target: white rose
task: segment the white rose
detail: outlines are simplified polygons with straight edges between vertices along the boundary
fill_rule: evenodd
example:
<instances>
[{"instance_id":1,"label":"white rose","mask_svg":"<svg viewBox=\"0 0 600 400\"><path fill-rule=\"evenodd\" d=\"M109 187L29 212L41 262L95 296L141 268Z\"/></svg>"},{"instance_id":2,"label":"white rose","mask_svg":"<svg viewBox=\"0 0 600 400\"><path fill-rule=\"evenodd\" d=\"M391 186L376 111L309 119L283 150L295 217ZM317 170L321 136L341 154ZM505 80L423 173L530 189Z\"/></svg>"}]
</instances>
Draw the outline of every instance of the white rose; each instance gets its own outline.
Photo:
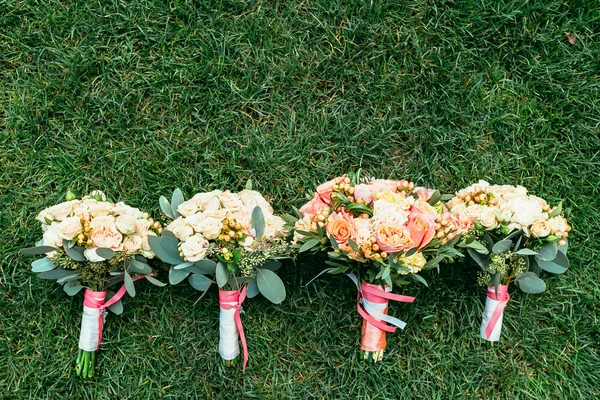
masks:
<instances>
[{"instance_id":1,"label":"white rose","mask_svg":"<svg viewBox=\"0 0 600 400\"><path fill-rule=\"evenodd\" d=\"M184 218L180 217L175 220L165 228L167 230L171 232L181 241L185 241L194 234L193 228L185 222Z\"/></svg>"},{"instance_id":2,"label":"white rose","mask_svg":"<svg viewBox=\"0 0 600 400\"><path fill-rule=\"evenodd\" d=\"M200 193L196 194L193 198L196 202L196 203L200 210L205 211L209 210L212 211L218 210L220 207L220 202L217 196L222 192L219 190L215 190L207 193Z\"/></svg>"},{"instance_id":3,"label":"white rose","mask_svg":"<svg viewBox=\"0 0 600 400\"><path fill-rule=\"evenodd\" d=\"M191 215L199 211L199 208L195 199L193 197L192 199L185 201L178 206L177 210L182 216L186 217Z\"/></svg>"},{"instance_id":4,"label":"white rose","mask_svg":"<svg viewBox=\"0 0 600 400\"><path fill-rule=\"evenodd\" d=\"M57 248L62 246L63 240L58 222L52 222L47 228L43 235L43 246L49 246Z\"/></svg>"},{"instance_id":5,"label":"white rose","mask_svg":"<svg viewBox=\"0 0 600 400\"><path fill-rule=\"evenodd\" d=\"M286 237L289 232L284 228L285 222L282 218L278 216L271 215L265 218L265 223L264 236L262 237L269 238L282 238Z\"/></svg>"},{"instance_id":6,"label":"white rose","mask_svg":"<svg viewBox=\"0 0 600 400\"><path fill-rule=\"evenodd\" d=\"M83 232L83 229L80 218L76 216L66 218L60 223L58 227L60 236L64 239L68 240L72 240L81 233Z\"/></svg>"},{"instance_id":7,"label":"white rose","mask_svg":"<svg viewBox=\"0 0 600 400\"><path fill-rule=\"evenodd\" d=\"M508 233L519 230L523 230L524 234L527 236L529 236L529 232L527 226L522 226L521 224L513 222L512 222L507 225L508 231Z\"/></svg>"},{"instance_id":8,"label":"white rose","mask_svg":"<svg viewBox=\"0 0 600 400\"><path fill-rule=\"evenodd\" d=\"M494 185L489 187L489 192L493 193L497 197L502 197L505 199L509 200L516 197L526 197L527 189L522 186L502 185Z\"/></svg>"},{"instance_id":9,"label":"white rose","mask_svg":"<svg viewBox=\"0 0 600 400\"><path fill-rule=\"evenodd\" d=\"M84 255L89 261L94 262L100 262L106 260L98 255L97 256L96 249L99 247L93 246L88 248L84 251Z\"/></svg>"},{"instance_id":10,"label":"white rose","mask_svg":"<svg viewBox=\"0 0 600 400\"><path fill-rule=\"evenodd\" d=\"M550 227L547 221L538 221L531 226L530 230L531 234L533 237L542 238L546 237L550 235L551 231Z\"/></svg>"},{"instance_id":11,"label":"white rose","mask_svg":"<svg viewBox=\"0 0 600 400\"><path fill-rule=\"evenodd\" d=\"M55 205L46 209L47 214L46 215L50 220L61 221L67 217L72 211L74 206L79 200L72 200ZM40 213L41 214L44 212Z\"/></svg>"},{"instance_id":12,"label":"white rose","mask_svg":"<svg viewBox=\"0 0 600 400\"><path fill-rule=\"evenodd\" d=\"M467 207L466 208L463 212L464 217L472 221L477 221L479 217L483 210L482 206L478 204L474 204Z\"/></svg>"},{"instance_id":13,"label":"white rose","mask_svg":"<svg viewBox=\"0 0 600 400\"><path fill-rule=\"evenodd\" d=\"M513 214L509 207L508 208L508 203L504 203L497 207L496 208L496 217L498 221L502 223L506 222L511 220Z\"/></svg>"},{"instance_id":14,"label":"white rose","mask_svg":"<svg viewBox=\"0 0 600 400\"><path fill-rule=\"evenodd\" d=\"M498 224L496 217L497 213L497 209L494 207L483 207L483 209L479 215L478 220L487 230L491 230L497 228Z\"/></svg>"},{"instance_id":15,"label":"white rose","mask_svg":"<svg viewBox=\"0 0 600 400\"><path fill-rule=\"evenodd\" d=\"M115 218L111 216L102 216L94 219L91 223L92 231L89 237L92 240L93 246L104 248L109 248L116 251L120 251L123 246L123 235L118 230L115 222Z\"/></svg>"},{"instance_id":16,"label":"white rose","mask_svg":"<svg viewBox=\"0 0 600 400\"><path fill-rule=\"evenodd\" d=\"M132 254L138 252L142 247L144 240L142 236L140 235L130 235L132 236L128 236L124 239L123 246L123 251L128 254Z\"/></svg>"},{"instance_id":17,"label":"white rose","mask_svg":"<svg viewBox=\"0 0 600 400\"><path fill-rule=\"evenodd\" d=\"M116 217L116 225L119 231L124 234L128 235L133 234L136 230L136 226L137 220L135 216L130 214L124 214Z\"/></svg>"},{"instance_id":18,"label":"white rose","mask_svg":"<svg viewBox=\"0 0 600 400\"><path fill-rule=\"evenodd\" d=\"M138 219L142 218L144 213L140 210L137 208L128 205L122 202L117 202L114 206L112 210L113 214L116 215L122 215L127 214L133 216L133 218Z\"/></svg>"},{"instance_id":19,"label":"white rose","mask_svg":"<svg viewBox=\"0 0 600 400\"><path fill-rule=\"evenodd\" d=\"M536 222L547 219L547 213L542 212L541 204L536 199L532 199L525 197L514 197L508 203L508 207L513 213L511 221L527 227Z\"/></svg>"},{"instance_id":20,"label":"white rose","mask_svg":"<svg viewBox=\"0 0 600 400\"><path fill-rule=\"evenodd\" d=\"M135 228L135 232L142 235L146 235L151 225L150 221L149 220L144 218L141 218L136 221Z\"/></svg>"},{"instance_id":21,"label":"white rose","mask_svg":"<svg viewBox=\"0 0 600 400\"><path fill-rule=\"evenodd\" d=\"M209 244L209 243L203 236L199 234L195 234L187 239L184 243L181 244L180 249L183 254L185 260L189 262L193 262L198 261L205 258Z\"/></svg>"},{"instance_id":22,"label":"white rose","mask_svg":"<svg viewBox=\"0 0 600 400\"><path fill-rule=\"evenodd\" d=\"M243 207L243 204L238 195L230 192L231 191L226 191L221 193L216 197L218 197L221 203L224 208L237 209Z\"/></svg>"},{"instance_id":23,"label":"white rose","mask_svg":"<svg viewBox=\"0 0 600 400\"><path fill-rule=\"evenodd\" d=\"M273 212L272 206L268 203L264 197L258 192L253 190L244 190L238 193L240 199L244 205L252 209L257 206L258 206L262 209L264 213L272 214Z\"/></svg>"},{"instance_id":24,"label":"white rose","mask_svg":"<svg viewBox=\"0 0 600 400\"><path fill-rule=\"evenodd\" d=\"M205 217L196 223L194 230L202 234L206 239L210 240L217 239L222 231L223 227L222 221L218 219L209 217Z\"/></svg>"},{"instance_id":25,"label":"white rose","mask_svg":"<svg viewBox=\"0 0 600 400\"><path fill-rule=\"evenodd\" d=\"M202 216L206 218L214 218L222 221L222 220L226 219L228 215L232 210L224 209L218 209L214 210L207 210L202 213Z\"/></svg>"},{"instance_id":26,"label":"white rose","mask_svg":"<svg viewBox=\"0 0 600 400\"><path fill-rule=\"evenodd\" d=\"M379 199L374 202L373 209L373 218L380 222L392 225L403 226L408 220L409 212L405 208L406 204L404 202L396 203L391 203L383 199Z\"/></svg>"},{"instance_id":27,"label":"white rose","mask_svg":"<svg viewBox=\"0 0 600 400\"><path fill-rule=\"evenodd\" d=\"M548 225L551 231L551 233L557 236L562 236L563 232L567 231L567 224L565 220L562 216L558 215L558 216L553 217L548 220Z\"/></svg>"}]
</instances>

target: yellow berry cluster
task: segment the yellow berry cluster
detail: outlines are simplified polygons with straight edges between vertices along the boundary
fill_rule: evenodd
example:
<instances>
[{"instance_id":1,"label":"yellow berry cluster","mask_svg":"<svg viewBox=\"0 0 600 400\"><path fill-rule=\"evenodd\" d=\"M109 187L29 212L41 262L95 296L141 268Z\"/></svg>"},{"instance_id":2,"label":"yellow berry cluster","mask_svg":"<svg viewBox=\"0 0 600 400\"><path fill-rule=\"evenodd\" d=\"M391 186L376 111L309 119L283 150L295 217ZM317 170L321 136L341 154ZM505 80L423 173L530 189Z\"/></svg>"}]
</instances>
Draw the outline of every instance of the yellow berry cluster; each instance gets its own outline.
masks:
<instances>
[{"instance_id":1,"label":"yellow berry cluster","mask_svg":"<svg viewBox=\"0 0 600 400\"><path fill-rule=\"evenodd\" d=\"M489 193L483 188L477 185L476 184L471 192L462 191L457 194L457 197L463 201L468 205L473 205L477 204L482 205L488 205L493 206L497 204L497 200L493 194L494 193Z\"/></svg>"},{"instance_id":2,"label":"yellow berry cluster","mask_svg":"<svg viewBox=\"0 0 600 400\"><path fill-rule=\"evenodd\" d=\"M77 245L85 247L92 245L92 241L89 237L91 234L92 230L90 225L90 221L84 220L82 218L81 222L83 227L83 232L78 235L76 239L76 241Z\"/></svg>"},{"instance_id":3,"label":"yellow berry cluster","mask_svg":"<svg viewBox=\"0 0 600 400\"><path fill-rule=\"evenodd\" d=\"M362 251L366 259L385 259L389 256L387 252L381 250L379 246L375 237L370 237L367 242L362 245Z\"/></svg>"},{"instance_id":4,"label":"yellow berry cluster","mask_svg":"<svg viewBox=\"0 0 600 400\"><path fill-rule=\"evenodd\" d=\"M243 227L234 219L230 220L226 219L223 222L223 227L219 236L217 239L223 245L230 243L242 241L248 236L244 231Z\"/></svg>"},{"instance_id":5,"label":"yellow berry cluster","mask_svg":"<svg viewBox=\"0 0 600 400\"><path fill-rule=\"evenodd\" d=\"M441 241L442 245L448 244L446 243L456 238L456 228L454 224L450 218L445 218L439 215L436 219L436 223L435 228L436 232L435 237Z\"/></svg>"}]
</instances>

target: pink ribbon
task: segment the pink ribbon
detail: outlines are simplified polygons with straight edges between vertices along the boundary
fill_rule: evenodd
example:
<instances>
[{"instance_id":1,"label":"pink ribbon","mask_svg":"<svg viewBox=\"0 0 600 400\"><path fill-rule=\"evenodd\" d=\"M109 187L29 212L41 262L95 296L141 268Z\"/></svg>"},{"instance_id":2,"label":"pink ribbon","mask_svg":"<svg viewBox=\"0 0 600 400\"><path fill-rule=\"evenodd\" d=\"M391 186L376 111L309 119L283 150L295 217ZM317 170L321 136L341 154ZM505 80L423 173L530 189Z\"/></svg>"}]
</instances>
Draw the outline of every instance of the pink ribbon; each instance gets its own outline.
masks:
<instances>
[{"instance_id":1,"label":"pink ribbon","mask_svg":"<svg viewBox=\"0 0 600 400\"><path fill-rule=\"evenodd\" d=\"M510 298L507 285L498 285L497 292L497 296L495 287L488 287L487 292L487 297L493 300L500 301L496 308L485 330L486 336L489 339L493 331L498 320L502 314Z\"/></svg>"},{"instance_id":2,"label":"pink ribbon","mask_svg":"<svg viewBox=\"0 0 600 400\"><path fill-rule=\"evenodd\" d=\"M357 296L357 309L360 315L371 324L384 331L392 333L397 329L395 326L389 326L383 321L378 321L360 307L360 301L361 295L370 302L382 304L387 302L389 300L401 302L412 303L415 299L415 297L393 294L376 287L367 285L363 280Z\"/></svg>"},{"instance_id":3,"label":"pink ribbon","mask_svg":"<svg viewBox=\"0 0 600 400\"><path fill-rule=\"evenodd\" d=\"M241 312L242 304L246 297L246 290L247 286L244 286L243 289L230 291L219 290L219 303L222 308L226 310L235 309L234 318L240 337L244 354L243 371L245 370L248 360L248 354L247 345L241 320ZM234 304L227 304L229 303L236 303Z\"/></svg>"},{"instance_id":4,"label":"pink ribbon","mask_svg":"<svg viewBox=\"0 0 600 400\"><path fill-rule=\"evenodd\" d=\"M104 319L104 313L106 309L120 300L126 294L126 286L123 284L116 294L105 303L106 291L95 292L88 288L85 289L83 305L89 308L98 309L100 312L98 320L98 328L99 336L96 351L99 349L102 338L102 334ZM132 279L134 282L141 279L145 278L145 274Z\"/></svg>"}]
</instances>

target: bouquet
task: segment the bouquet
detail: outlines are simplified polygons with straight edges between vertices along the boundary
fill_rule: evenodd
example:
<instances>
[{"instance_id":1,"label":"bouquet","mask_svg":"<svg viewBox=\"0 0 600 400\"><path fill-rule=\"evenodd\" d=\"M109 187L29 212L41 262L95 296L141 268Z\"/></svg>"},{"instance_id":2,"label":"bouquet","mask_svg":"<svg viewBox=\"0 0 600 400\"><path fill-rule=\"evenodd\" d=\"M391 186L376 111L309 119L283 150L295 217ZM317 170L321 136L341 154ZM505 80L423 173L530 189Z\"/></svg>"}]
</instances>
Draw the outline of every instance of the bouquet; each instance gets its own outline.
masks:
<instances>
[{"instance_id":1,"label":"bouquet","mask_svg":"<svg viewBox=\"0 0 600 400\"><path fill-rule=\"evenodd\" d=\"M336 178L317 187L316 192L310 201L299 209L301 217L295 224L294 241L299 247L299 251L327 252L329 260L325 263L332 267L322 272L347 274L355 283L358 289L357 310L363 318L361 346L364 359L381 360L386 346L386 332L394 332L397 327L403 329L407 323L388 315L388 301L413 302L415 298L391 293L394 286L406 285L412 280L427 285L426 280L417 273L438 267L440 262L463 255L453 247L459 239L454 220L440 201L441 197L438 191L415 187L414 183L404 180L360 179L359 173Z\"/></svg>"},{"instance_id":2,"label":"bouquet","mask_svg":"<svg viewBox=\"0 0 600 400\"><path fill-rule=\"evenodd\" d=\"M544 199L527 194L527 189L521 186L501 185L492 185L482 180L477 183L461 190L446 205L465 234L465 241L461 244L482 270L479 275L480 284L487 286L487 297L480 330L481 338L490 341L498 341L500 337L504 310L509 300L508 285L513 282L525 293L540 293L546 290L546 283L538 276L542 270L557 274L565 272L569 266L567 255L567 239L571 228L563 215L562 204L552 207Z\"/></svg>"},{"instance_id":3,"label":"bouquet","mask_svg":"<svg viewBox=\"0 0 600 400\"><path fill-rule=\"evenodd\" d=\"M204 292L216 281L219 291L220 315L219 324L220 330L219 353L227 366L234 365L240 352L238 340L240 340L244 351L243 370L248 362L247 347L240 316L242 304L246 297L252 298L259 293L275 304L281 303L286 295L284 284L275 272L282 265L278 260L289 256L290 250L285 238L288 234L284 219L273 214L273 209L259 192L252 190L249 182L247 189L237 193L217 190L196 194L186 202L179 188L174 192L170 202L162 195L160 199L161 209L171 221L159 237L150 238L150 246L161 259L170 265L169 278L171 284L176 284L187 278L190 285L196 289Z\"/></svg>"},{"instance_id":4,"label":"bouquet","mask_svg":"<svg viewBox=\"0 0 600 400\"><path fill-rule=\"evenodd\" d=\"M39 278L56 280L70 297L85 289L76 373L85 379L94 375L95 358L101 342L103 326L106 316L106 309L120 315L123 310L121 299L126 292L131 296L135 296L134 281L144 278L159 286L165 285L152 277L152 269L148 266L147 259L155 257L148 244L148 238L161 230L160 224L148 218L148 214L120 202L115 204L106 200L106 196L101 191L95 191L90 195L77 200L71 192L67 193L67 201L45 209L36 217L42 224L43 238L33 247L22 249L23 253L32 255L45 254L45 258L32 262L32 271L39 274ZM125 284L115 293L107 289L121 283Z\"/></svg>"}]
</instances>

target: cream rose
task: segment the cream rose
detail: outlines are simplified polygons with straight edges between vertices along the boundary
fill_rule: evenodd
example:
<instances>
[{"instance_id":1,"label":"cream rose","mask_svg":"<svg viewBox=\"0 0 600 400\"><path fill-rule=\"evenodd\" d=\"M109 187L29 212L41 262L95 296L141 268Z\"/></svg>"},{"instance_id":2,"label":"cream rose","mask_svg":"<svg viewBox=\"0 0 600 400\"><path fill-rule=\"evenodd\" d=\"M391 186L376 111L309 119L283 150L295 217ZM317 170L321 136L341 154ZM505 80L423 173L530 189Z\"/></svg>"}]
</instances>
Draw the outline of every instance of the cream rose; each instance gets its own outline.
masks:
<instances>
[{"instance_id":1,"label":"cream rose","mask_svg":"<svg viewBox=\"0 0 600 400\"><path fill-rule=\"evenodd\" d=\"M282 238L286 237L289 232L284 228L285 222L281 217L273 215L265 216L265 222L264 237L271 239L272 238Z\"/></svg>"},{"instance_id":2,"label":"cream rose","mask_svg":"<svg viewBox=\"0 0 600 400\"><path fill-rule=\"evenodd\" d=\"M483 210L483 206L482 206L478 204L473 204L475 205L467 206L463 213L464 217L474 222L478 220L480 215Z\"/></svg>"},{"instance_id":3,"label":"cream rose","mask_svg":"<svg viewBox=\"0 0 600 400\"><path fill-rule=\"evenodd\" d=\"M562 235L567 229L567 225L566 221L563 216L558 215L558 216L553 217L548 220L548 225L550 229L551 233L557 236L562 236Z\"/></svg>"},{"instance_id":4,"label":"cream rose","mask_svg":"<svg viewBox=\"0 0 600 400\"><path fill-rule=\"evenodd\" d=\"M131 215L134 219L138 219L142 218L143 214L143 212L139 210L140 209L128 205L122 202L117 202L119 203L116 203L112 211L113 215L122 215L126 214Z\"/></svg>"},{"instance_id":5,"label":"cream rose","mask_svg":"<svg viewBox=\"0 0 600 400\"><path fill-rule=\"evenodd\" d=\"M79 201L75 200L72 200L55 205L46 209L47 214L46 215L50 220L61 221L66 218L72 212L74 205Z\"/></svg>"},{"instance_id":6,"label":"cream rose","mask_svg":"<svg viewBox=\"0 0 600 400\"><path fill-rule=\"evenodd\" d=\"M58 226L59 232L60 237L67 240L71 240L83 232L83 227L80 219L76 215L72 217L68 217L63 220Z\"/></svg>"},{"instance_id":7,"label":"cream rose","mask_svg":"<svg viewBox=\"0 0 600 400\"><path fill-rule=\"evenodd\" d=\"M185 201L178 206L177 210L182 216L186 217L194 214L199 211L199 208L197 203L195 199L193 197L192 199Z\"/></svg>"},{"instance_id":8,"label":"cream rose","mask_svg":"<svg viewBox=\"0 0 600 400\"><path fill-rule=\"evenodd\" d=\"M543 212L540 204L537 200L524 197L515 197L508 202L508 207L513 213L511 220L511 222L517 223L523 226L527 227L536 222L547 219L547 213Z\"/></svg>"},{"instance_id":9,"label":"cream rose","mask_svg":"<svg viewBox=\"0 0 600 400\"><path fill-rule=\"evenodd\" d=\"M189 262L193 262L198 261L205 258L209 244L209 243L203 236L199 234L195 234L187 239L185 242L180 245L180 249L183 254L185 260Z\"/></svg>"},{"instance_id":10,"label":"cream rose","mask_svg":"<svg viewBox=\"0 0 600 400\"><path fill-rule=\"evenodd\" d=\"M221 220L214 218L209 217L205 217L197 222L194 228L195 231L201 233L206 239L211 240L218 238L223 228L223 224Z\"/></svg>"},{"instance_id":11,"label":"cream rose","mask_svg":"<svg viewBox=\"0 0 600 400\"><path fill-rule=\"evenodd\" d=\"M56 247L54 248L62 247L63 240L58 222L52 222L47 228L43 235L43 245L47 246Z\"/></svg>"},{"instance_id":12,"label":"cream rose","mask_svg":"<svg viewBox=\"0 0 600 400\"><path fill-rule=\"evenodd\" d=\"M258 192L253 190L244 190L240 192L239 191L238 195L243 204L248 207L252 209L257 206L258 206L262 209L264 213L272 214L273 212L272 206L268 203L264 197Z\"/></svg>"},{"instance_id":13,"label":"cream rose","mask_svg":"<svg viewBox=\"0 0 600 400\"><path fill-rule=\"evenodd\" d=\"M373 212L373 218L378 221L385 224L390 224L400 226L404 225L408 219L409 212L407 211L410 206L407 209L405 202L397 203L391 203L382 199L374 201Z\"/></svg>"},{"instance_id":14,"label":"cream rose","mask_svg":"<svg viewBox=\"0 0 600 400\"><path fill-rule=\"evenodd\" d=\"M175 220L165 228L167 230L171 232L181 241L185 241L194 234L193 228L188 224L186 222L184 218L180 217Z\"/></svg>"},{"instance_id":15,"label":"cream rose","mask_svg":"<svg viewBox=\"0 0 600 400\"><path fill-rule=\"evenodd\" d=\"M136 230L136 226L137 220L135 216L131 214L124 214L116 217L116 225L119 231L123 234L129 235L134 233Z\"/></svg>"},{"instance_id":16,"label":"cream rose","mask_svg":"<svg viewBox=\"0 0 600 400\"><path fill-rule=\"evenodd\" d=\"M494 207L483 207L483 209L479 215L478 220L487 230L491 230L496 228L498 226L498 222L496 217L498 210Z\"/></svg>"},{"instance_id":17,"label":"cream rose","mask_svg":"<svg viewBox=\"0 0 600 400\"><path fill-rule=\"evenodd\" d=\"M196 202L200 210L205 211L214 211L220 209L220 202L217 196L222 192L219 190L215 190L207 193L200 193L196 194L193 198Z\"/></svg>"},{"instance_id":18,"label":"cream rose","mask_svg":"<svg viewBox=\"0 0 600 400\"><path fill-rule=\"evenodd\" d=\"M221 204L224 208L235 209L242 208L243 204L238 195L230 192L231 191L226 191L221 193L217 196Z\"/></svg>"},{"instance_id":19,"label":"cream rose","mask_svg":"<svg viewBox=\"0 0 600 400\"><path fill-rule=\"evenodd\" d=\"M543 238L549 236L551 232L550 224L546 221L540 221L533 224L530 229L530 232L533 237L539 238Z\"/></svg>"},{"instance_id":20,"label":"cream rose","mask_svg":"<svg viewBox=\"0 0 600 400\"><path fill-rule=\"evenodd\" d=\"M361 218L355 218L354 221L355 231L355 235L354 239L358 246L362 248L366 246L371 244L370 239L374 237L373 226L373 222L371 219Z\"/></svg>"},{"instance_id":21,"label":"cream rose","mask_svg":"<svg viewBox=\"0 0 600 400\"><path fill-rule=\"evenodd\" d=\"M125 237L123 244L123 251L128 254L132 254L138 252L142 247L144 240L142 236L140 235L133 235Z\"/></svg>"}]
</instances>

